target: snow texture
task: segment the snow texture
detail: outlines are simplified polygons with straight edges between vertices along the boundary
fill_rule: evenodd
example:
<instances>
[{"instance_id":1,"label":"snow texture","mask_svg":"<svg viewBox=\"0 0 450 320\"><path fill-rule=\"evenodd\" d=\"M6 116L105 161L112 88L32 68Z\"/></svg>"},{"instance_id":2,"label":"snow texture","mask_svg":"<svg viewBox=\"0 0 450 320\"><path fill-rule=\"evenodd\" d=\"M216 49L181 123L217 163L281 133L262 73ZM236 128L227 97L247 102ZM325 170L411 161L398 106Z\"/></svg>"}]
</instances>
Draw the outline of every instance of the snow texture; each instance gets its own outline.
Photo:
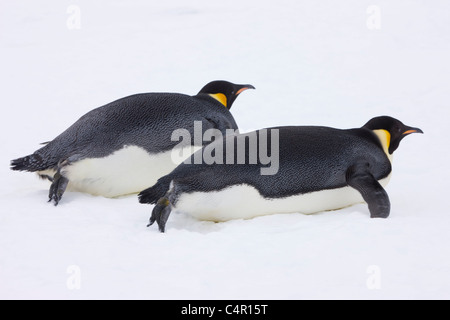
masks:
<instances>
[{"instance_id":1,"label":"snow texture","mask_svg":"<svg viewBox=\"0 0 450 320\"><path fill-rule=\"evenodd\" d=\"M193 0L29 1L3 1L0 5L0 77L2 105L0 187L0 299L387 299L450 299L449 145L448 140L450 81L450 5L449 1L389 0L365 1L231 0L227 1ZM128 95L144 92L176 92L196 94L207 82L218 79L252 84L258 89L243 93L231 109L239 126L246 130L281 125L323 125L341 128L360 127L372 117L386 114L424 130L425 134L407 137L395 154L393 176L387 188L392 204L391 218L384 220L370 220L367 205L357 205L342 210L311 215L283 214L219 223L201 222L182 214L171 215L166 235L146 226L152 207L139 204L136 196L111 199L68 192L57 208L46 202L49 184L32 174L14 172L9 169L9 161L39 149L39 143L51 140L89 110Z\"/></svg>"}]
</instances>

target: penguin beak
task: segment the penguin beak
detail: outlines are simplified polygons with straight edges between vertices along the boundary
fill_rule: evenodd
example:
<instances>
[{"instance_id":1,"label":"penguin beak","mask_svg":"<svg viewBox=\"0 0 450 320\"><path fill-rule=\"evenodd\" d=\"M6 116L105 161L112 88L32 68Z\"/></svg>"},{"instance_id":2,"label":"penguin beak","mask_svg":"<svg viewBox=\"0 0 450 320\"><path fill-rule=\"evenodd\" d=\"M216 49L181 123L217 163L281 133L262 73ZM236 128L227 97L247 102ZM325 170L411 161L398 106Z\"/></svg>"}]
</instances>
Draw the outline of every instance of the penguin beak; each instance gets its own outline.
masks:
<instances>
[{"instance_id":1,"label":"penguin beak","mask_svg":"<svg viewBox=\"0 0 450 320\"><path fill-rule=\"evenodd\" d=\"M255 87L251 85L243 85L236 93L235 95L237 96L244 91L250 89L255 89Z\"/></svg>"},{"instance_id":2,"label":"penguin beak","mask_svg":"<svg viewBox=\"0 0 450 320\"><path fill-rule=\"evenodd\" d=\"M421 129L417 128L407 128L409 129L404 132L403 133L404 136L414 133L419 133L423 134L424 133Z\"/></svg>"}]
</instances>

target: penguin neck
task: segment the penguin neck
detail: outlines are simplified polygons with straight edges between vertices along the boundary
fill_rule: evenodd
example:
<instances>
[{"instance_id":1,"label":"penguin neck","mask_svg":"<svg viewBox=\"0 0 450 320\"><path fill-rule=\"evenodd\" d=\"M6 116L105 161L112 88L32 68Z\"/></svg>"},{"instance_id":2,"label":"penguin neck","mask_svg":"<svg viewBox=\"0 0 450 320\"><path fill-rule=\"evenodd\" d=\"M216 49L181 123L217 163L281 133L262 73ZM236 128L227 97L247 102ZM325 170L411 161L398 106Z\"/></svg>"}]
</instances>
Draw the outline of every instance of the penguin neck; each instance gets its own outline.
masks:
<instances>
[{"instance_id":1,"label":"penguin neck","mask_svg":"<svg viewBox=\"0 0 450 320\"><path fill-rule=\"evenodd\" d=\"M389 153L389 148L391 140L391 135L388 131L383 129L378 129L380 130L373 130L374 134L377 136L386 155L391 163L392 163L393 159L393 155Z\"/></svg>"}]
</instances>

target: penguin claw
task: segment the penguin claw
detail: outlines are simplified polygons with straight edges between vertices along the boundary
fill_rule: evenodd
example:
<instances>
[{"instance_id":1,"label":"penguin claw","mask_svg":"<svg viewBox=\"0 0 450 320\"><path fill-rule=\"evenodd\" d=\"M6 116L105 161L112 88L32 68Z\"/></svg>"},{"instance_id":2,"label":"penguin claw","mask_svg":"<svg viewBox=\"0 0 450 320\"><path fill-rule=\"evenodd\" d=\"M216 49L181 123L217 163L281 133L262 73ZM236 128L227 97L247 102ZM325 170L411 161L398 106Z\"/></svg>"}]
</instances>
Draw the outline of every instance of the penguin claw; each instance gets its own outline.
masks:
<instances>
[{"instance_id":1,"label":"penguin claw","mask_svg":"<svg viewBox=\"0 0 450 320\"><path fill-rule=\"evenodd\" d=\"M152 214L149 220L149 224L146 226L148 227L152 226L156 220L157 221L159 218L160 211L164 208L161 208L159 204L158 204L153 208L152 213Z\"/></svg>"},{"instance_id":2,"label":"penguin claw","mask_svg":"<svg viewBox=\"0 0 450 320\"><path fill-rule=\"evenodd\" d=\"M151 218L148 225L147 223L147 227L149 227L153 225L155 221L156 220L151 220Z\"/></svg>"}]
</instances>

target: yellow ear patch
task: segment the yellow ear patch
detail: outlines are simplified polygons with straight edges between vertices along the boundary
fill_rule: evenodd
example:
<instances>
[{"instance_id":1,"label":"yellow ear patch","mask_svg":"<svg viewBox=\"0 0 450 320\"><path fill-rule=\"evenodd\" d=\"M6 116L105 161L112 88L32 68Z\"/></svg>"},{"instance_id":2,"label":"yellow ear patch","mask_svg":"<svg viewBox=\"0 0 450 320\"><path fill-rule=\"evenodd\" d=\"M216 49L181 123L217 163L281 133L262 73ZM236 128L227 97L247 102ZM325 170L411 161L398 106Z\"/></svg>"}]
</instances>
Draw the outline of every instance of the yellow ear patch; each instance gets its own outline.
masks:
<instances>
[{"instance_id":1,"label":"yellow ear patch","mask_svg":"<svg viewBox=\"0 0 450 320\"><path fill-rule=\"evenodd\" d=\"M383 129L378 129L380 130L373 130L373 131L378 137L382 145L384 151L390 160L392 161L392 155L388 152L391 140L391 135L388 131Z\"/></svg>"},{"instance_id":2,"label":"yellow ear patch","mask_svg":"<svg viewBox=\"0 0 450 320\"><path fill-rule=\"evenodd\" d=\"M227 99L225 95L221 93L216 93L218 94L210 94L211 98L212 97L221 103L226 107L227 107Z\"/></svg>"}]
</instances>

